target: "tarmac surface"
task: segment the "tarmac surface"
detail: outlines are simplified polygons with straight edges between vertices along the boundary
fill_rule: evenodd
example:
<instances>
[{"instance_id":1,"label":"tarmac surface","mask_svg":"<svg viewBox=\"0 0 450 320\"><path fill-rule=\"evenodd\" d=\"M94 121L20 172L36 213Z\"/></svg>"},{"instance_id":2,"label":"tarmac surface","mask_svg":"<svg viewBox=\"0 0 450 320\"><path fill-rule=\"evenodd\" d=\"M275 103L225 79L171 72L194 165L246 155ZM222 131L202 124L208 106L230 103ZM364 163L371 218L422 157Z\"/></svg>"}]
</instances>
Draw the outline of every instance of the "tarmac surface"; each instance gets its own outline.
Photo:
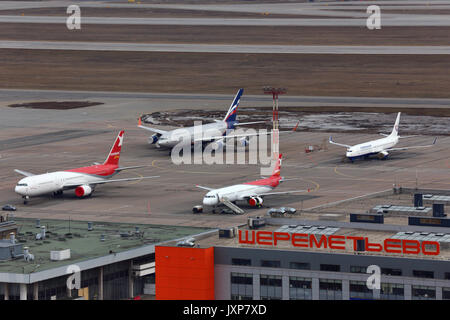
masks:
<instances>
[{"instance_id":1,"label":"tarmac surface","mask_svg":"<svg viewBox=\"0 0 450 320\"><path fill-rule=\"evenodd\" d=\"M329 136L329 132L299 132L283 135L280 142L280 150L283 154L282 176L295 179L281 184L275 191L307 190L299 194L267 197L262 209L254 209L245 204L239 204L245 211L244 215L213 214L207 210L204 214L193 215L192 206L200 204L205 192L195 187L196 184L212 187L219 187L260 178L260 164L199 165L189 164L174 165L167 150L157 149L147 144L149 133L136 127L136 119L140 113L193 107L200 108L199 102L211 109L225 111L229 104L221 100L164 100L154 99L128 100L124 98L119 100L111 99L99 99L104 105L68 110L41 110L0 106L2 115L6 112L9 116L0 118L0 134L3 142L16 141L17 146L0 150L0 176L3 182L0 188L0 204L10 203L17 206L16 216L36 218L66 219L176 225L207 227L226 227L246 223L247 216L264 215L270 206L289 206L301 210L389 189L395 184L407 187L414 187L416 183L422 188L449 189L450 147L450 137L439 137L438 142L433 148L425 150L415 150L392 153L390 159L383 161L375 159L351 163L343 162L343 149L336 146L328 146L326 150L306 154L303 149L308 145L320 144ZM68 169L103 161L117 132L123 128L126 132L121 158L121 166L147 165L147 167L120 173L117 178L159 175L160 178L142 180L99 186L90 198L78 199L69 190L61 197L44 196L31 199L28 205L23 205L20 196L14 193L14 186L21 177L12 170L19 169L39 173ZM377 138L375 134L342 134L332 135L337 140L352 144ZM409 139L408 144L429 144L430 136L421 136ZM86 134L72 137L60 133L70 131ZM257 105L246 102L241 108ZM21 146L19 141L27 141L26 145ZM270 96L265 98L271 104Z\"/></svg>"},{"instance_id":2,"label":"tarmac surface","mask_svg":"<svg viewBox=\"0 0 450 320\"><path fill-rule=\"evenodd\" d=\"M197 189L195 185L218 187L260 179L260 164L197 165L193 164L174 165L167 150L157 149L147 144L149 133L136 127L140 114L179 109L202 109L226 111L233 95L203 94L186 94L0 89L0 204L10 203L17 206L16 216L31 218L63 219L222 228L246 223L248 216L264 215L269 207L289 206L301 211L356 197L360 197L392 189L394 184L398 186L440 189L449 189L450 149L450 136L439 136L437 144L431 148L392 153L388 160L373 159L351 163L343 161L344 150L337 146L329 146L323 150L305 154L305 147L320 144L331 135L329 131L299 132L282 135L279 146L284 158L281 171L284 177L295 179L284 182L275 191L307 190L298 194L267 197L262 209L254 209L245 204L239 204L246 212L242 215L212 214L209 210L199 215L192 214L192 207L201 203L206 190ZM275 4L216 4L211 2L193 5L181 4L130 4L113 1L81 1L80 6L136 8L145 7L271 14L298 14L299 18L259 18L250 19L211 17L184 18L180 17L146 18L82 16L82 24L149 25L321 26L366 26L366 8L360 1ZM161 177L98 186L91 197L79 199L69 190L60 197L46 196L33 198L24 206L22 200L14 191L14 186L23 177L13 171L19 169L35 173L42 173L79 167L102 161L106 156L117 133L125 128L125 138L120 162L122 166L147 165L145 167L120 173L116 178L155 176ZM392 108L406 107L422 110L426 108L449 109L450 99L350 97L346 94L340 97L284 96L280 99L280 109L302 106L327 106L368 108L381 107L392 112ZM426 7L422 1L377 1L370 4L382 4L382 10L407 9L407 13L382 13L382 26L450 26L450 15L439 14L439 10L448 10L450 6L447 1L428 1ZM330 53L363 52L377 53L396 52L407 55L412 52L449 54L449 47L431 46L411 47L355 46L242 46L233 46L233 52L255 52L293 50L299 53ZM0 10L19 10L14 14L0 14L0 22L31 23L56 23L65 25L67 15L55 16L21 14L21 9L66 7L72 3L68 1L0 1ZM228 52L229 46L219 45L109 43L92 41L83 48L107 48L111 50L148 50L217 50L212 52ZM65 110L47 110L7 107L13 103L83 99L104 104L84 108ZM75 47L80 51L80 43L63 41L47 42L19 41L1 41L4 47L19 47L33 59L33 50L51 45L53 49ZM358 133L337 133L332 136L337 141L354 144L378 138L378 134ZM270 96L245 96L239 108L272 107L272 101ZM419 136L408 140L408 145L424 145L430 142L430 136ZM46 74L38 74L36 84L41 80ZM435 10L430 15L418 12Z\"/></svg>"}]
</instances>

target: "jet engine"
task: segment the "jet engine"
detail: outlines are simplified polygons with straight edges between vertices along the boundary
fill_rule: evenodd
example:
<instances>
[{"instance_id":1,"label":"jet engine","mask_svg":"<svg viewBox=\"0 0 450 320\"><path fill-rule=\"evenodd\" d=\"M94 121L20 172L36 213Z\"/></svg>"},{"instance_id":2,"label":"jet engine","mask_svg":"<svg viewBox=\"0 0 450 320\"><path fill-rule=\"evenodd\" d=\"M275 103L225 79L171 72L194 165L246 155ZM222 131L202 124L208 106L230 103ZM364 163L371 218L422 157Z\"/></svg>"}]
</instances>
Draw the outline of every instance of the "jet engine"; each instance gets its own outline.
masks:
<instances>
[{"instance_id":1,"label":"jet engine","mask_svg":"<svg viewBox=\"0 0 450 320\"><path fill-rule=\"evenodd\" d=\"M75 190L75 194L76 196L81 198L82 197L88 196L93 192L93 188L91 186L87 185L81 185L83 186L78 186Z\"/></svg>"},{"instance_id":2,"label":"jet engine","mask_svg":"<svg viewBox=\"0 0 450 320\"><path fill-rule=\"evenodd\" d=\"M244 137L239 140L239 141L242 147L245 147L249 145L249 141Z\"/></svg>"},{"instance_id":3,"label":"jet engine","mask_svg":"<svg viewBox=\"0 0 450 320\"><path fill-rule=\"evenodd\" d=\"M219 150L223 148L224 144L224 140L223 139L219 139L221 140L218 140L212 143L212 146L213 150Z\"/></svg>"},{"instance_id":4,"label":"jet engine","mask_svg":"<svg viewBox=\"0 0 450 320\"><path fill-rule=\"evenodd\" d=\"M377 156L378 156L379 159L386 159L388 157L389 153L386 151L382 151L380 152L379 152Z\"/></svg>"},{"instance_id":5,"label":"jet engine","mask_svg":"<svg viewBox=\"0 0 450 320\"><path fill-rule=\"evenodd\" d=\"M253 207L258 207L262 205L263 201L264 200L260 197L250 197L248 201L249 205Z\"/></svg>"},{"instance_id":6,"label":"jet engine","mask_svg":"<svg viewBox=\"0 0 450 320\"><path fill-rule=\"evenodd\" d=\"M154 134L149 138L149 142L150 144L154 144L159 140L160 134L156 133Z\"/></svg>"}]
</instances>

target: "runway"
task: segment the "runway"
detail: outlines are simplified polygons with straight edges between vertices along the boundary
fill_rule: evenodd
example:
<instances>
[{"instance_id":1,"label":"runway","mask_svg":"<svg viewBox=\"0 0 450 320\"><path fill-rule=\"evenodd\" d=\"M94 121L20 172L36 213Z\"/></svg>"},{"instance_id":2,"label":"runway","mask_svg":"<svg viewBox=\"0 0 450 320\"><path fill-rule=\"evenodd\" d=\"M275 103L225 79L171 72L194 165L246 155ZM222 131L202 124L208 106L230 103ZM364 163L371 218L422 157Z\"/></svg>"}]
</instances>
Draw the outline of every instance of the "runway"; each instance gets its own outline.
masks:
<instances>
[{"instance_id":1,"label":"runway","mask_svg":"<svg viewBox=\"0 0 450 320\"><path fill-rule=\"evenodd\" d=\"M60 41L56 42L50 41L2 41L0 44L0 49L22 49L43 50L110 51L123 51L127 52L131 51L142 52L174 52L197 53L238 53L243 54L248 53L271 54L358 54L368 55L370 54L409 55L446 55L450 54L450 46L328 46L294 45L243 45L195 44L189 43L169 44L151 43L153 44L133 43L120 43Z\"/></svg>"},{"instance_id":2,"label":"runway","mask_svg":"<svg viewBox=\"0 0 450 320\"><path fill-rule=\"evenodd\" d=\"M71 100L104 98L111 99L143 99L162 100L187 101L188 104L196 103L196 101L230 101L233 95L225 94L207 94L195 93L191 94L179 93L125 92L109 91L83 91L61 90L42 90L20 89L0 89L0 101L4 102L21 100L25 101L42 100L54 100L71 99ZM300 104L306 106L324 105L327 106L366 106L389 107L396 106L401 107L406 106L412 108L450 108L450 99L412 98L393 98L359 97L317 96L297 96L288 95L280 97L280 101L287 106L292 105L298 106ZM242 103L251 102L259 102L272 104L272 99L266 95L248 95L244 94L242 98Z\"/></svg>"},{"instance_id":3,"label":"runway","mask_svg":"<svg viewBox=\"0 0 450 320\"><path fill-rule=\"evenodd\" d=\"M330 18L318 19L284 18L280 19L276 18L262 18L252 19L230 18L139 18L95 17L82 17L81 24L132 25L176 25L199 26L332 26L336 27L345 26L349 26L366 27L367 14L363 17L359 18ZM383 15L382 26L413 26L417 27L422 26L450 26L450 15L387 15ZM0 23L5 23L66 24L67 17L43 16L14 16L0 15Z\"/></svg>"}]
</instances>

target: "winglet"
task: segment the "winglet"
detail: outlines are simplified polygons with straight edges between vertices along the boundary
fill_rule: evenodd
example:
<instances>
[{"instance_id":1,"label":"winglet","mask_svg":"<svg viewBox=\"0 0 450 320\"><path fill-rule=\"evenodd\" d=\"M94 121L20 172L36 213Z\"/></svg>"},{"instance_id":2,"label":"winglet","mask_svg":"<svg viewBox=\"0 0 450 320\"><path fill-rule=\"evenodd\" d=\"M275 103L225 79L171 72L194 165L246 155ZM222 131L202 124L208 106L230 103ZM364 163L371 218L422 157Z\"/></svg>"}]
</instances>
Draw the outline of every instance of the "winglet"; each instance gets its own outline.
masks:
<instances>
[{"instance_id":1,"label":"winglet","mask_svg":"<svg viewBox=\"0 0 450 320\"><path fill-rule=\"evenodd\" d=\"M293 129L293 130L291 131L296 132L297 129L300 122L300 121L299 119L296 125Z\"/></svg>"},{"instance_id":2,"label":"winglet","mask_svg":"<svg viewBox=\"0 0 450 320\"><path fill-rule=\"evenodd\" d=\"M139 116L138 122L138 126L141 126L142 124L141 116Z\"/></svg>"},{"instance_id":3,"label":"winglet","mask_svg":"<svg viewBox=\"0 0 450 320\"><path fill-rule=\"evenodd\" d=\"M437 140L437 137L436 136L433 142L433 144L434 146Z\"/></svg>"}]
</instances>

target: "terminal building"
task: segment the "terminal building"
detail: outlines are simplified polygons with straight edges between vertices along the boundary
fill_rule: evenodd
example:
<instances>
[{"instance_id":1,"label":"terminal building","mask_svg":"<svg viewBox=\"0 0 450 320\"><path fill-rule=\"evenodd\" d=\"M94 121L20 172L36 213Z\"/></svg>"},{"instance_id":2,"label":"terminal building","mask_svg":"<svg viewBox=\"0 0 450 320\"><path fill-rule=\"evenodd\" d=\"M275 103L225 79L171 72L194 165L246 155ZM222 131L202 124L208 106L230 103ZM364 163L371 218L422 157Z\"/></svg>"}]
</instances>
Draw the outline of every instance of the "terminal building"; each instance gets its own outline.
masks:
<instances>
[{"instance_id":1,"label":"terminal building","mask_svg":"<svg viewBox=\"0 0 450 320\"><path fill-rule=\"evenodd\" d=\"M158 225L139 225L118 223L28 219L9 217L0 221L0 300L115 299L174 299L263 300L273 299L292 300L345 300L368 299L405 300L450 300L450 230L445 212L444 194L428 190L421 193L381 194L375 198L346 202L320 209L260 217L248 217L247 223L227 229L215 229ZM433 207L418 214L413 210L398 210L412 204L416 208L429 204ZM367 281L370 277L375 285L379 279L379 288L369 288ZM434 197L435 202L420 201Z\"/></svg>"},{"instance_id":2,"label":"terminal building","mask_svg":"<svg viewBox=\"0 0 450 320\"><path fill-rule=\"evenodd\" d=\"M222 230L195 241L196 247L186 248L169 243L156 247L155 255L156 269L156 299L199 299L266 300L270 299L289 300L350 300L363 299L402 300L450 300L450 229L443 224L429 226L428 221L418 225L408 222L407 216L402 217L403 224L385 224L383 219L376 219L378 214L362 213L358 218L349 214L346 221L305 220L298 217L281 218L265 217L249 218L249 224L238 229ZM380 271L380 288L369 289L366 282L372 274L367 271L374 266ZM430 216L422 219L434 219L430 210ZM444 219L440 208L439 219ZM398 217L387 218L396 222Z\"/></svg>"},{"instance_id":3,"label":"terminal building","mask_svg":"<svg viewBox=\"0 0 450 320\"><path fill-rule=\"evenodd\" d=\"M155 263L154 254L155 246L169 240L183 239L195 235L201 235L209 230L205 228L165 226L157 225L137 225L100 222L90 222L9 218L0 223L0 230L7 230L0 241L0 300L37 300L86 299L105 300L132 299L140 295L153 299L155 292Z\"/></svg>"},{"instance_id":4,"label":"terminal building","mask_svg":"<svg viewBox=\"0 0 450 320\"><path fill-rule=\"evenodd\" d=\"M273 243L273 234L283 227L267 226L258 230L268 233L263 235L271 245L245 244L239 243L239 235L230 239L220 238L218 233L196 242L201 248L182 248L174 246L156 246L156 299L205 299L260 300L273 299L296 300L339 300L358 299L421 300L450 299L450 251L442 242L439 255L408 254L398 253L392 254L368 252L363 249L354 250L352 241L347 241L345 250L335 250L328 248L292 248L290 241L278 241L277 247ZM362 235L375 243L382 243L382 239L394 238L400 232L390 231L383 232L366 230L343 225L333 235L348 237L358 237ZM369 290L366 284L368 277L367 268L372 265L379 266L381 273L380 290ZM244 237L244 232L255 231L245 228L241 230L241 241ZM318 235L313 236L319 239Z\"/></svg>"}]
</instances>

